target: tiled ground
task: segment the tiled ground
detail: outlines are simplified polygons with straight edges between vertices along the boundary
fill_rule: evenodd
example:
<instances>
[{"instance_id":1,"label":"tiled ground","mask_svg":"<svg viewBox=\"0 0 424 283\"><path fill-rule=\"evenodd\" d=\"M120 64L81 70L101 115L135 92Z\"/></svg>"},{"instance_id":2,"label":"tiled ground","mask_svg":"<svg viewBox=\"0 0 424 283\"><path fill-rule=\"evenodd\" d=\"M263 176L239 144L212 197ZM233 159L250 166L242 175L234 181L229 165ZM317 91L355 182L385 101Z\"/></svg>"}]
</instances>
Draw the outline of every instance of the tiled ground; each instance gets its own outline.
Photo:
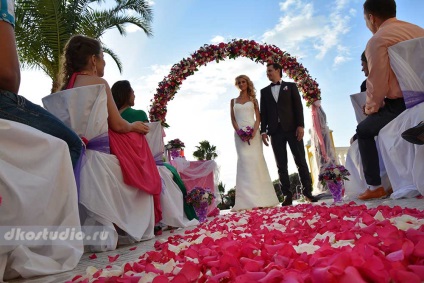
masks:
<instances>
[{"instance_id":1,"label":"tiled ground","mask_svg":"<svg viewBox=\"0 0 424 283\"><path fill-rule=\"evenodd\" d=\"M84 254L76 268L71 271L59 274L30 279L21 279L9 281L15 283L38 283L61 282L68 281L78 274L84 274L87 267L90 266L94 266L98 268L102 268L109 264L107 255L113 256L119 253L120 257L112 264L119 265L129 261L135 261L138 257L146 252L154 249L154 243L159 239L166 238L171 235L170 231L164 231L162 235L151 240L132 245L125 246L121 247L114 251L106 252L97 254L97 259L89 259L90 254L88 253ZM355 201L359 204L365 204L369 207L375 207L379 205L386 205L391 207L396 206L415 208L422 210L424 210L424 199L418 199L414 198L412 199L402 199L398 200L386 199L374 200L365 202L361 201ZM318 204L325 202L329 203L333 200L321 200ZM175 230L174 233L183 233L184 229ZM132 251L131 252L130 248L136 246L138 248ZM221 213L231 213L228 211L222 211Z\"/></svg>"}]
</instances>

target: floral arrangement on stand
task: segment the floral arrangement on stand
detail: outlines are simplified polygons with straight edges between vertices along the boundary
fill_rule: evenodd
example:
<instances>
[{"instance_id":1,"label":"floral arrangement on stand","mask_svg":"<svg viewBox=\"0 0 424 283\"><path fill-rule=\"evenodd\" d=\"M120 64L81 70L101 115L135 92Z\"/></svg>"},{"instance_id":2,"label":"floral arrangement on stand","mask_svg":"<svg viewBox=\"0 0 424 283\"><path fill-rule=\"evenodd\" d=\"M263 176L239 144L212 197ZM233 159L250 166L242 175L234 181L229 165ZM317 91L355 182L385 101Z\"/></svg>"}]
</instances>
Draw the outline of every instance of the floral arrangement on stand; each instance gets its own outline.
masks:
<instances>
[{"instance_id":1,"label":"floral arrangement on stand","mask_svg":"<svg viewBox=\"0 0 424 283\"><path fill-rule=\"evenodd\" d=\"M206 221L207 215L208 207L212 202L214 198L215 200L215 195L211 192L209 188L195 187L187 194L186 198L186 202L189 204L193 205L200 222L202 222Z\"/></svg>"},{"instance_id":2,"label":"floral arrangement on stand","mask_svg":"<svg viewBox=\"0 0 424 283\"><path fill-rule=\"evenodd\" d=\"M235 59L238 57L246 57L257 63L265 64L269 62L277 62L282 66L283 70L289 77L293 79L301 91L308 107L316 101L321 100L321 93L317 83L309 74L307 69L288 53L281 50L275 45L260 44L252 40L234 39L227 43L205 45L195 52L188 58L184 58L178 63L172 66L170 72L159 84L151 104L149 115L151 121L161 121L164 128L169 126L166 122L167 107L168 101L172 100L179 89L181 84L188 76L192 75L197 71L199 67L213 61L217 62L222 61L226 58Z\"/></svg>"},{"instance_id":3,"label":"floral arrangement on stand","mask_svg":"<svg viewBox=\"0 0 424 283\"><path fill-rule=\"evenodd\" d=\"M342 165L331 165L327 167L326 167L323 172L319 175L319 180L324 187L329 181L335 182L333 183L341 182L344 180L350 180L346 177L350 175L349 171Z\"/></svg>"},{"instance_id":4,"label":"floral arrangement on stand","mask_svg":"<svg viewBox=\"0 0 424 283\"><path fill-rule=\"evenodd\" d=\"M250 139L252 138L253 134L253 128L249 127L251 126L245 126L247 127L243 127L238 130L237 131L238 136L240 137L243 142L247 142L250 146Z\"/></svg>"},{"instance_id":5,"label":"floral arrangement on stand","mask_svg":"<svg viewBox=\"0 0 424 283\"><path fill-rule=\"evenodd\" d=\"M350 175L349 171L342 165L331 165L326 167L323 172L319 176L319 180L323 186L327 186L333 196L334 202L341 202L344 195L344 180L350 180L346 177Z\"/></svg>"},{"instance_id":6,"label":"floral arrangement on stand","mask_svg":"<svg viewBox=\"0 0 424 283\"><path fill-rule=\"evenodd\" d=\"M165 148L169 151L172 158L176 158L183 155L181 151L183 151L185 147L185 145L179 138L171 140L165 145Z\"/></svg>"}]
</instances>

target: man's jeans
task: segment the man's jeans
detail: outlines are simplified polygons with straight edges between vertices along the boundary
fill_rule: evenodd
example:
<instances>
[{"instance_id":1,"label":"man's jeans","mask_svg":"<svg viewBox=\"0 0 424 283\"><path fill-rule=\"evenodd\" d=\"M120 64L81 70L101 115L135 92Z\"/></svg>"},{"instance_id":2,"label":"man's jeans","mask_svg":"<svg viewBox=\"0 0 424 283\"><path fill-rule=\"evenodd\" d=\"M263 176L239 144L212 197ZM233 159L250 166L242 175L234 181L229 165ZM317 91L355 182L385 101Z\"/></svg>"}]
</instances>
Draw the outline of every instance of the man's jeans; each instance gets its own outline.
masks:
<instances>
[{"instance_id":1,"label":"man's jeans","mask_svg":"<svg viewBox=\"0 0 424 283\"><path fill-rule=\"evenodd\" d=\"M43 108L27 100L23 97L15 94L8 91L0 90L0 118L17 122L28 125L41 131L56 137L65 141L68 145L73 166L75 166L80 156L82 148L82 142L80 138L60 120Z\"/></svg>"}]
</instances>

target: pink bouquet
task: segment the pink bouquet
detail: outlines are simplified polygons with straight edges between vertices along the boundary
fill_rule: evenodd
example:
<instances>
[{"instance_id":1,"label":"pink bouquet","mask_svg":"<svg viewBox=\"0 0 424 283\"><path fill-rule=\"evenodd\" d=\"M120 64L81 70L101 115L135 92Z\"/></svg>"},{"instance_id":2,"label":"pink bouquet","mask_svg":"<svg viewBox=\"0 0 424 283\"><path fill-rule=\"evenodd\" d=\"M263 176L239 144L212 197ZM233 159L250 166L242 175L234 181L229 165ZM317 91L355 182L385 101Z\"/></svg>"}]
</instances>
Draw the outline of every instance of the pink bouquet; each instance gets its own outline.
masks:
<instances>
[{"instance_id":1,"label":"pink bouquet","mask_svg":"<svg viewBox=\"0 0 424 283\"><path fill-rule=\"evenodd\" d=\"M238 131L237 129L237 134L238 134L242 141L246 142L247 141L250 146L250 140L253 136L253 128L249 127L251 126L247 126L242 128L241 127Z\"/></svg>"}]
</instances>

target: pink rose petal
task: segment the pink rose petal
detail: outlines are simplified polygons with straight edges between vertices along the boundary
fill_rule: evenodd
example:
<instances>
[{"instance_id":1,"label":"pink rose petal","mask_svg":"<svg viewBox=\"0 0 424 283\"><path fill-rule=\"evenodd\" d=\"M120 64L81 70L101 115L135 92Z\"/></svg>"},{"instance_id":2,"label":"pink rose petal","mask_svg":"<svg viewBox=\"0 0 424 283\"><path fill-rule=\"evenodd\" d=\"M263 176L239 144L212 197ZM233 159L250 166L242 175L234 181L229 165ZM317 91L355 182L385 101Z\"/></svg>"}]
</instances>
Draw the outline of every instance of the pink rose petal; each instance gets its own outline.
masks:
<instances>
[{"instance_id":1,"label":"pink rose petal","mask_svg":"<svg viewBox=\"0 0 424 283\"><path fill-rule=\"evenodd\" d=\"M413 251L414 256L421 257L421 258L424 257L424 239L421 240L415 245L414 252Z\"/></svg>"},{"instance_id":2,"label":"pink rose petal","mask_svg":"<svg viewBox=\"0 0 424 283\"><path fill-rule=\"evenodd\" d=\"M185 276L181 274L177 274L171 281L168 282L175 283L187 283L192 282L188 280Z\"/></svg>"},{"instance_id":3,"label":"pink rose petal","mask_svg":"<svg viewBox=\"0 0 424 283\"><path fill-rule=\"evenodd\" d=\"M193 282L198 279L198 278L200 274L200 269L198 266L191 262L187 262L183 267L179 273L179 274L183 275L191 282Z\"/></svg>"},{"instance_id":4,"label":"pink rose petal","mask_svg":"<svg viewBox=\"0 0 424 283\"><path fill-rule=\"evenodd\" d=\"M405 258L404 255L404 254L403 250L398 250L400 251L396 251L391 253L386 256L387 259L391 261L401 261Z\"/></svg>"},{"instance_id":5,"label":"pink rose petal","mask_svg":"<svg viewBox=\"0 0 424 283\"><path fill-rule=\"evenodd\" d=\"M168 277L167 277L163 275L158 275L160 276L155 277L152 282L153 283L168 283L169 281Z\"/></svg>"},{"instance_id":6,"label":"pink rose petal","mask_svg":"<svg viewBox=\"0 0 424 283\"><path fill-rule=\"evenodd\" d=\"M422 282L419 276L415 274L412 272L401 270L391 270L390 273L395 282L399 282L416 283L420 283Z\"/></svg>"},{"instance_id":7,"label":"pink rose petal","mask_svg":"<svg viewBox=\"0 0 424 283\"><path fill-rule=\"evenodd\" d=\"M362 277L358 270L354 267L350 266L346 268L343 275L338 279L338 282L343 283L366 283L366 282Z\"/></svg>"},{"instance_id":8,"label":"pink rose petal","mask_svg":"<svg viewBox=\"0 0 424 283\"><path fill-rule=\"evenodd\" d=\"M261 279L265 277L267 273L265 272L247 272L244 274L240 275L235 278L234 282L237 283L246 283L257 282Z\"/></svg>"},{"instance_id":9,"label":"pink rose petal","mask_svg":"<svg viewBox=\"0 0 424 283\"><path fill-rule=\"evenodd\" d=\"M118 254L114 256L108 256L109 262L112 263L116 261L119 257L121 255Z\"/></svg>"},{"instance_id":10,"label":"pink rose petal","mask_svg":"<svg viewBox=\"0 0 424 283\"><path fill-rule=\"evenodd\" d=\"M274 282L281 282L284 277L284 273L283 272L279 270L273 269L264 277L257 282L263 283Z\"/></svg>"},{"instance_id":11,"label":"pink rose petal","mask_svg":"<svg viewBox=\"0 0 424 283\"><path fill-rule=\"evenodd\" d=\"M424 265L409 265L408 268L422 280L420 281L424 281Z\"/></svg>"},{"instance_id":12,"label":"pink rose petal","mask_svg":"<svg viewBox=\"0 0 424 283\"><path fill-rule=\"evenodd\" d=\"M93 260L91 259L96 259L97 257L97 255L93 253L93 254L89 256L89 259Z\"/></svg>"}]
</instances>

